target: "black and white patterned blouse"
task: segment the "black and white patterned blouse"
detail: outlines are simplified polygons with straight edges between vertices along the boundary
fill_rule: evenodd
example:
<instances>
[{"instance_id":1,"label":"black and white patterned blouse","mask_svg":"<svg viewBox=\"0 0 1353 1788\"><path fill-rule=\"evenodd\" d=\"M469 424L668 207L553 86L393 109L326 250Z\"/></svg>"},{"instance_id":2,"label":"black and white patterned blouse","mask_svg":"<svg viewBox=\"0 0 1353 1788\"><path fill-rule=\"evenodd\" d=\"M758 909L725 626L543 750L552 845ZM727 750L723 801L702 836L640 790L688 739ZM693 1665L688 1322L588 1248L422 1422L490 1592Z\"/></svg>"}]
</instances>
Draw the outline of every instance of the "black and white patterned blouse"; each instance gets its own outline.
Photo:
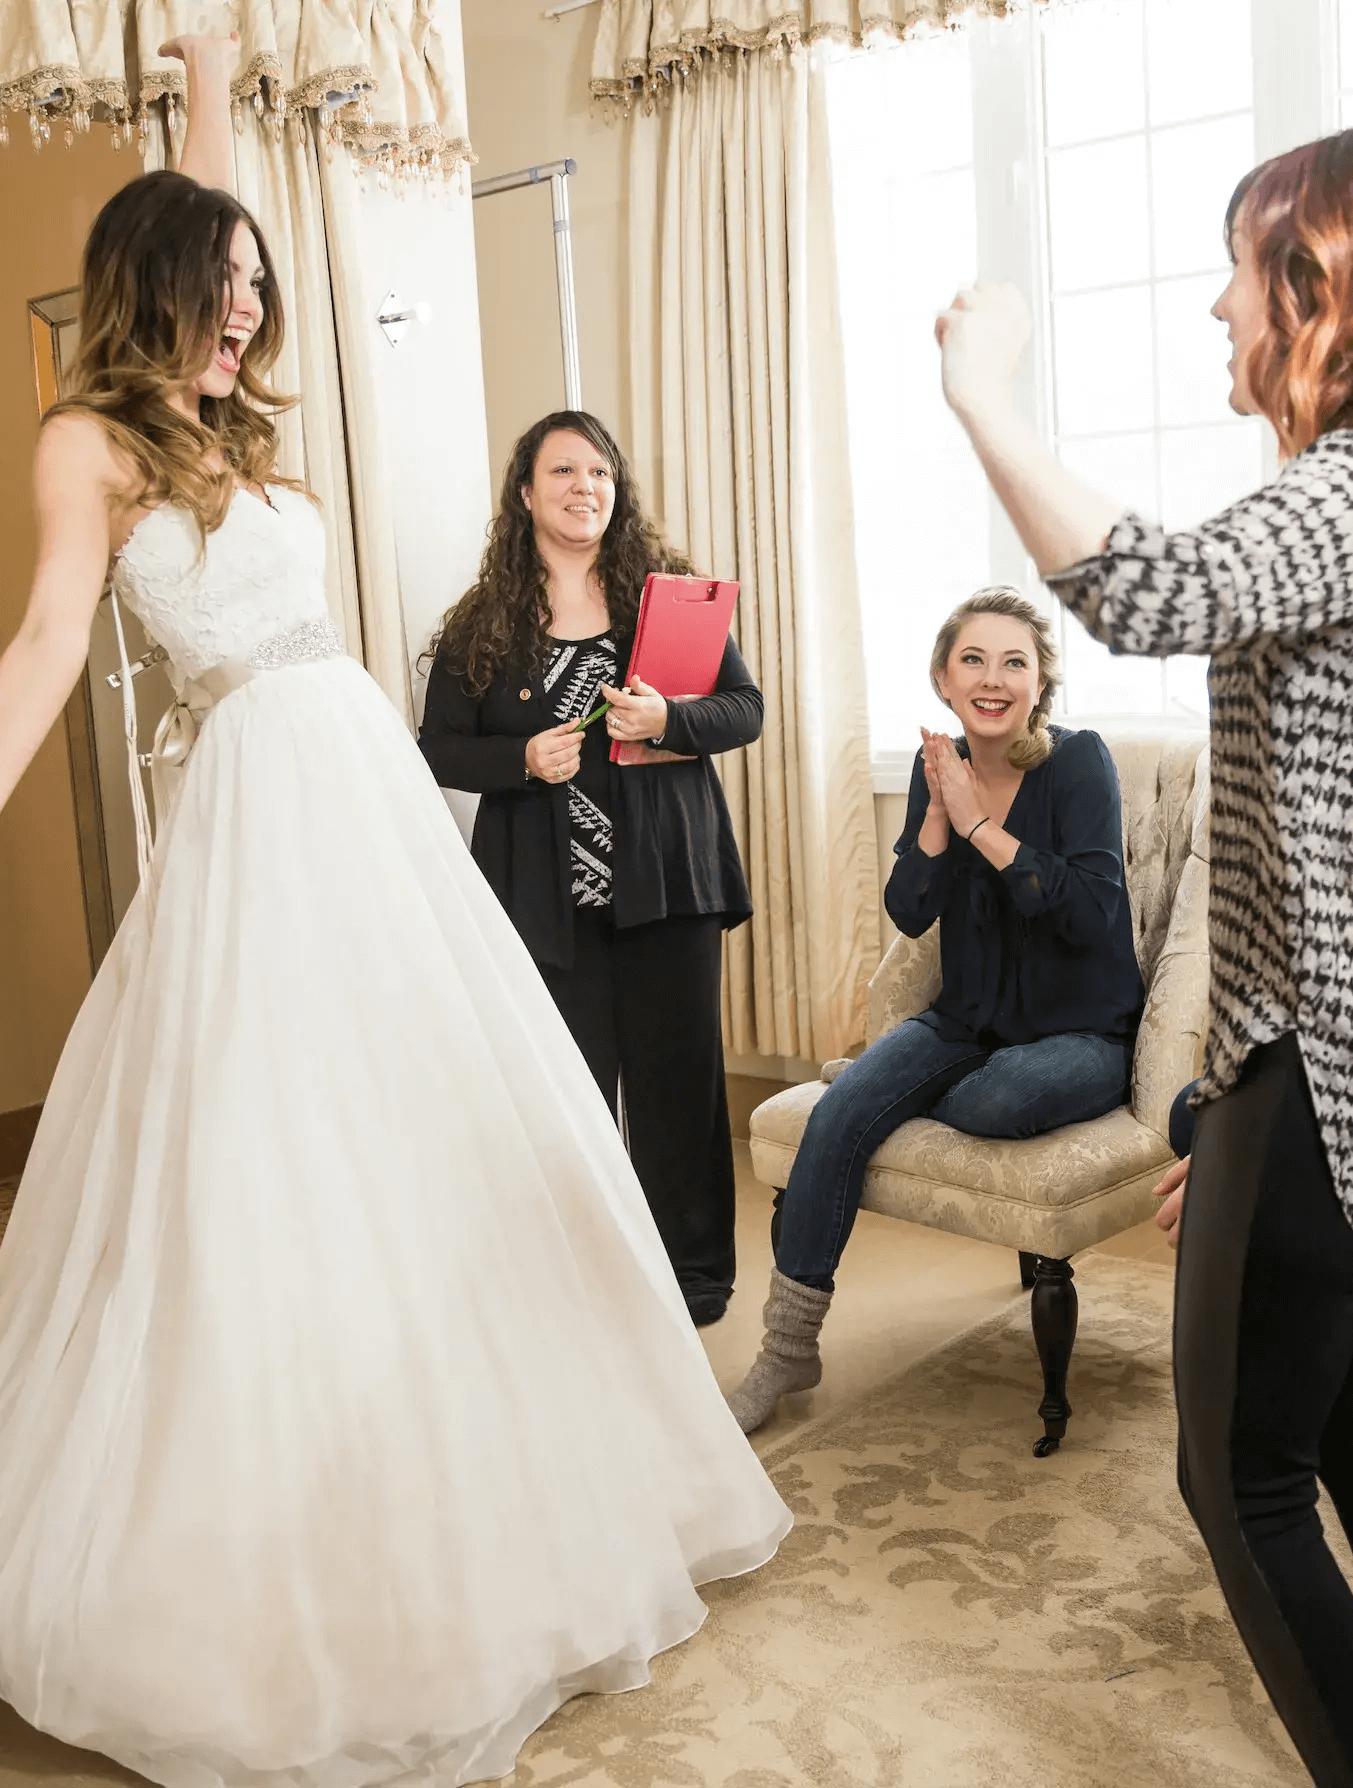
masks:
<instances>
[{"instance_id":1,"label":"black and white patterned blouse","mask_svg":"<svg viewBox=\"0 0 1353 1788\"><path fill-rule=\"evenodd\" d=\"M609 740L604 719L594 722L585 733L579 772L568 785L572 892L575 907L608 908L612 900L612 824L609 799ZM598 691L602 682L617 687L617 653L613 637L608 633L587 640L551 642L544 678L545 695L556 724L587 717L604 699Z\"/></svg>"},{"instance_id":2,"label":"black and white patterned blouse","mask_svg":"<svg viewBox=\"0 0 1353 1788\"><path fill-rule=\"evenodd\" d=\"M1211 1019L1201 1096L1212 1099L1233 1085L1250 1050L1292 1031L1298 1040L1335 1185L1353 1219L1353 669L1353 430L1331 431L1286 465L1276 480L1197 529L1170 535L1130 514L1114 528L1103 554L1046 580L1094 636L1117 652L1144 655L1209 654L1212 740Z\"/></svg>"}]
</instances>

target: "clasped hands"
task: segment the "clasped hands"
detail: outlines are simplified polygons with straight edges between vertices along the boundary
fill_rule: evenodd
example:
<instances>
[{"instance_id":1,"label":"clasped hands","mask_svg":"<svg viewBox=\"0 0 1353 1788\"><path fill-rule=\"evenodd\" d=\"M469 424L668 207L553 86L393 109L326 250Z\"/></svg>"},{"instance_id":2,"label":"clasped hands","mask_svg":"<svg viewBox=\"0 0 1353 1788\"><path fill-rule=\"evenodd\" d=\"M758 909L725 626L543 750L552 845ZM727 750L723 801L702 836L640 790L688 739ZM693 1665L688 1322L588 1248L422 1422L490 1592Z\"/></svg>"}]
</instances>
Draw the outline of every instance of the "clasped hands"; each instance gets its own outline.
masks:
<instances>
[{"instance_id":1,"label":"clasped hands","mask_svg":"<svg viewBox=\"0 0 1353 1788\"><path fill-rule=\"evenodd\" d=\"M960 756L952 739L944 733L933 733L922 727L924 769L932 813L946 818L954 831L966 838L986 815L971 763Z\"/></svg>"}]
</instances>

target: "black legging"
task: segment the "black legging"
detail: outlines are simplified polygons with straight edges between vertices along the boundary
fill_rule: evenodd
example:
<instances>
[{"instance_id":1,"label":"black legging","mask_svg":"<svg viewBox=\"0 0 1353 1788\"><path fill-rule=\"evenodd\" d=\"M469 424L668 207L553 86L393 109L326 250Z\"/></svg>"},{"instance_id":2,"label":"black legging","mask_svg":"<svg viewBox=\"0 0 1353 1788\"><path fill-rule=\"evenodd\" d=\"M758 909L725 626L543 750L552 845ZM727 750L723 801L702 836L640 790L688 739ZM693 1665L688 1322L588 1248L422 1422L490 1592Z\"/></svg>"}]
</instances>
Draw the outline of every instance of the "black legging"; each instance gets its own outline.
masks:
<instances>
[{"instance_id":1,"label":"black legging","mask_svg":"<svg viewBox=\"0 0 1353 1788\"><path fill-rule=\"evenodd\" d=\"M616 1110L618 1081L623 1081L626 1132L632 1162L688 1304L700 1299L721 1310L734 1284L735 1181L722 1043L720 1001L723 924L718 916L680 916L629 929L615 930L608 910L575 914L575 962L569 971L541 964L542 976L611 1109Z\"/></svg>"},{"instance_id":2,"label":"black legging","mask_svg":"<svg viewBox=\"0 0 1353 1788\"><path fill-rule=\"evenodd\" d=\"M1347 1533L1353 1534L1353 1231L1334 1192L1296 1041L1290 1036L1254 1051L1236 1089L1200 1112L1181 1227L1175 1315L1175 1379L1180 1423L1179 1484L1213 1560L1226 1600L1262 1680L1318 1788L1353 1788L1353 1592L1325 1542L1315 1507L1320 1479Z\"/></svg>"}]
</instances>

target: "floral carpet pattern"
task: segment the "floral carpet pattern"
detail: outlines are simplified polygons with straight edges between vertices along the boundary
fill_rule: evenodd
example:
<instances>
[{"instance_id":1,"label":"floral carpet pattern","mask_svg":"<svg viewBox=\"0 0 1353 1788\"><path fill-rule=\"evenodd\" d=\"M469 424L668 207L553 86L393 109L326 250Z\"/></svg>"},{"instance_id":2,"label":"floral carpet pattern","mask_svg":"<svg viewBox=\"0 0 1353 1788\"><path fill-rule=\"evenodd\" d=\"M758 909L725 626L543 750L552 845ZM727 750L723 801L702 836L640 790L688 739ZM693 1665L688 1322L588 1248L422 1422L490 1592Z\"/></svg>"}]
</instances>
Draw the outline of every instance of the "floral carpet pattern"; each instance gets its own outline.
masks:
<instances>
[{"instance_id":1,"label":"floral carpet pattern","mask_svg":"<svg viewBox=\"0 0 1353 1788\"><path fill-rule=\"evenodd\" d=\"M657 1660L646 1691L571 1702L524 1749L510 1788L1218 1788L1300 1788L1307 1779L1255 1680L1174 1486L1169 1340L1171 1271L1157 1265L1092 1253L1078 1265L1082 1325L1069 1386L1076 1409L1064 1449L1043 1462L1031 1457L1040 1387L1023 1297L848 1408L770 1443L763 1458L797 1518L780 1556L761 1572L706 1590L712 1618L692 1641ZM111 1763L45 1739L0 1707L0 1788L43 1781L53 1788L99 1788L138 1780Z\"/></svg>"},{"instance_id":2,"label":"floral carpet pattern","mask_svg":"<svg viewBox=\"0 0 1353 1788\"><path fill-rule=\"evenodd\" d=\"M1069 1387L1076 1410L1063 1450L1042 1462L1031 1457L1040 1387L1023 1298L848 1409L766 1448L765 1461L798 1521L779 1558L760 1573L707 1591L712 1619L694 1640L658 1661L647 1692L571 1703L525 1748L513 1788L1107 1788L1283 1788L1308 1781L1256 1681L1220 1598L1206 1556L1175 1491L1169 1338L1172 1273L1165 1267L1092 1253L1078 1268L1082 1324Z\"/></svg>"}]
</instances>

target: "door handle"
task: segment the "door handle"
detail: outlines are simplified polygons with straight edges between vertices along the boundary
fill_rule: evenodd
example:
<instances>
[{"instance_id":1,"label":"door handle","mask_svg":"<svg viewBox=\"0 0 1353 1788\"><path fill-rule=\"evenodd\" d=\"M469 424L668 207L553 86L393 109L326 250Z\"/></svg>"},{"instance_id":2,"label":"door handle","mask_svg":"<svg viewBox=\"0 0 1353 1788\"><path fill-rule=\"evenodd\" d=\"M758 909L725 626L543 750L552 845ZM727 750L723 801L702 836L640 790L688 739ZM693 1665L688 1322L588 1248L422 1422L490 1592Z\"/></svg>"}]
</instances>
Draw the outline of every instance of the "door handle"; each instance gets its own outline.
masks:
<instances>
[{"instance_id":1,"label":"door handle","mask_svg":"<svg viewBox=\"0 0 1353 1788\"><path fill-rule=\"evenodd\" d=\"M155 646L130 664L130 674L133 679L143 672L168 659L168 652L161 646ZM123 680L120 672L113 672L106 677L107 684L114 690L122 689Z\"/></svg>"}]
</instances>

